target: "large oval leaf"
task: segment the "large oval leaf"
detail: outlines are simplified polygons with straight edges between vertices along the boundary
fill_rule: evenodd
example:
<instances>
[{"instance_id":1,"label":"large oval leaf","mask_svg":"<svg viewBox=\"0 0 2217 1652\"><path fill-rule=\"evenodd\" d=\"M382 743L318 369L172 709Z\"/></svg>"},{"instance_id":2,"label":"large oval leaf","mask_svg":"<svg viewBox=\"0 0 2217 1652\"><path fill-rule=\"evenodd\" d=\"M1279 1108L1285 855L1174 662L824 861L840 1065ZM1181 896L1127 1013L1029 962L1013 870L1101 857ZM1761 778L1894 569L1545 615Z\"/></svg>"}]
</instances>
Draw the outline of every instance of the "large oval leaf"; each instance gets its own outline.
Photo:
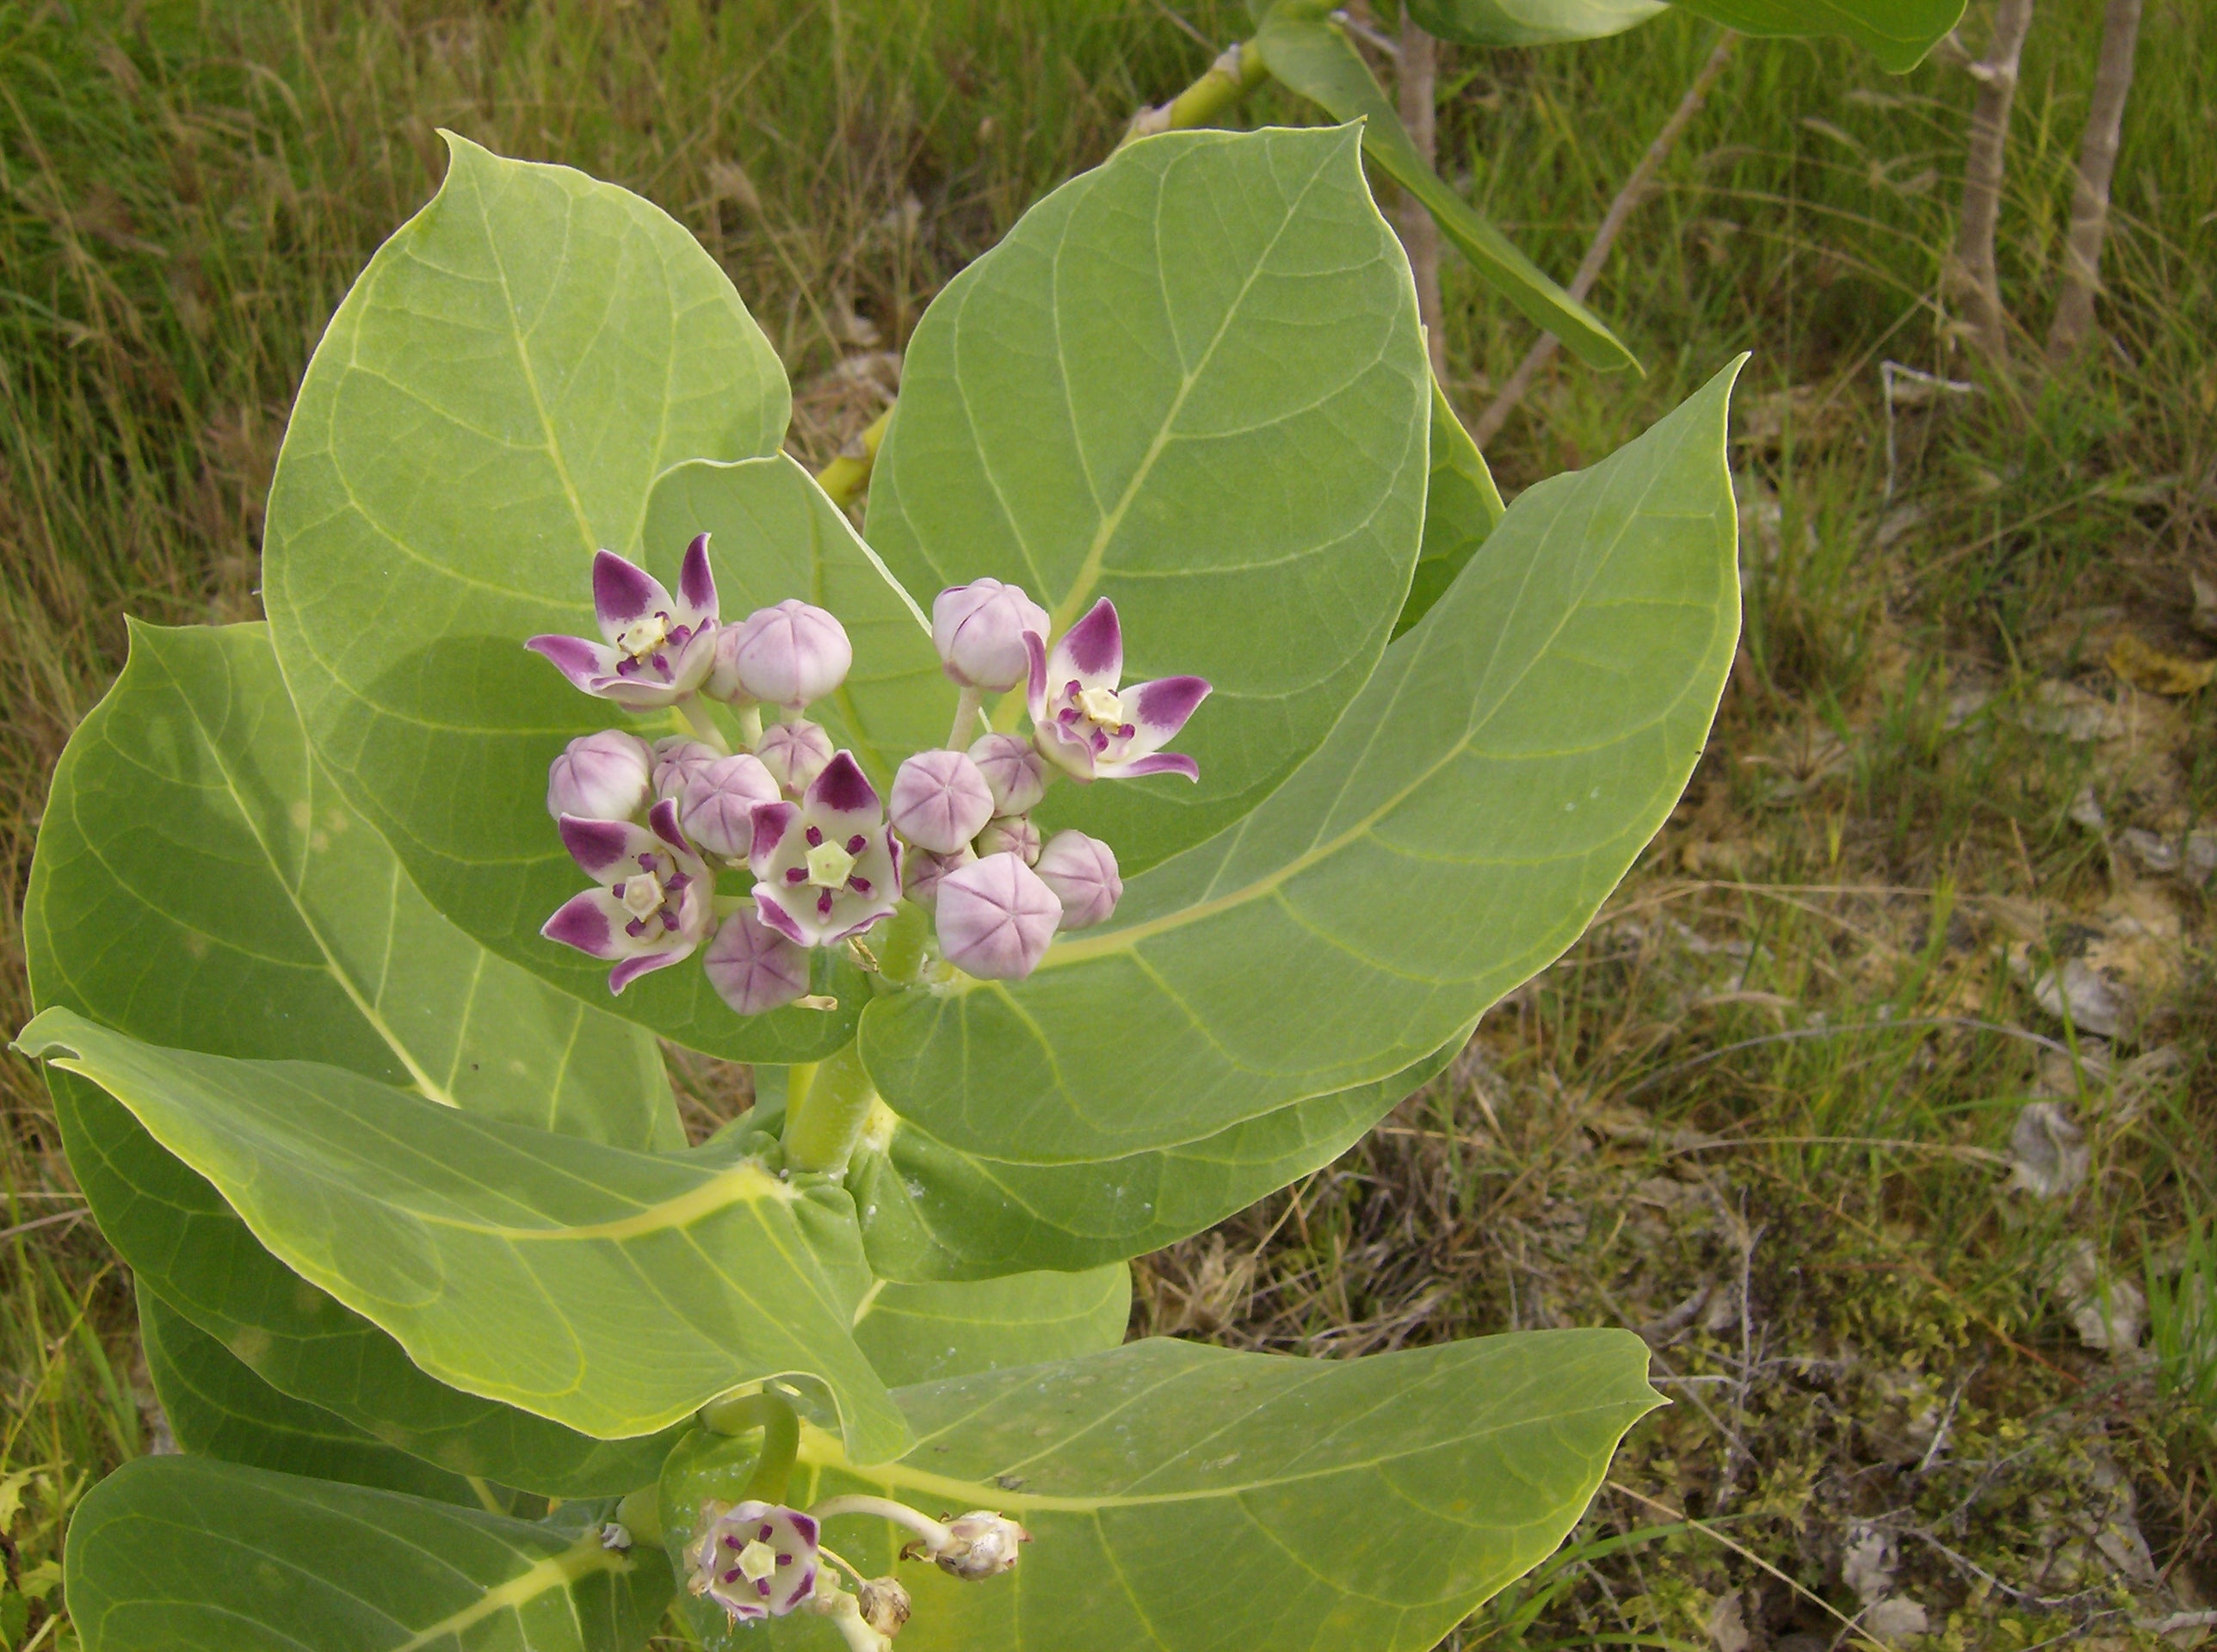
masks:
<instances>
[{"instance_id":1,"label":"large oval leaf","mask_svg":"<svg viewBox=\"0 0 2217 1652\"><path fill-rule=\"evenodd\" d=\"M874 1282L856 1315L855 1338L886 1383L899 1387L1012 1367L1059 1361L1115 1347L1124 1341L1133 1294L1130 1271L1121 1261L1078 1273L1046 1272L1016 1273L972 1283Z\"/></svg>"},{"instance_id":2,"label":"large oval leaf","mask_svg":"<svg viewBox=\"0 0 2217 1652\"><path fill-rule=\"evenodd\" d=\"M596 1529L553 1522L534 1524L394 1493L277 1474L196 1457L138 1458L96 1487L74 1513L64 1560L70 1620L87 1652L635 1652L659 1620L672 1588L669 1567L659 1553L604 1550Z\"/></svg>"},{"instance_id":3,"label":"large oval leaf","mask_svg":"<svg viewBox=\"0 0 2217 1652\"><path fill-rule=\"evenodd\" d=\"M1667 9L1667 0L1404 0L1416 21L1432 35L1461 44L1484 46L1525 46L1578 41L1611 36L1649 20Z\"/></svg>"},{"instance_id":4,"label":"large oval leaf","mask_svg":"<svg viewBox=\"0 0 2217 1652\"><path fill-rule=\"evenodd\" d=\"M1201 768L1197 787L1173 777L1054 790L1041 815L1100 835L1133 870L1204 838L1251 810L1315 747L1373 669L1405 594L1421 533L1428 373L1406 259L1370 200L1353 130L1170 133L1133 145L1032 207L1003 242L952 280L921 320L905 358L902 393L873 475L867 536L923 604L942 587L989 575L1019 583L1049 608L1059 632L1103 595L1123 614L1128 681L1189 672L1210 678L1216 692L1178 741Z\"/></svg>"},{"instance_id":5,"label":"large oval leaf","mask_svg":"<svg viewBox=\"0 0 2217 1652\"><path fill-rule=\"evenodd\" d=\"M1156 1338L1084 1359L903 1390L899 1397L924 1445L904 1460L872 1470L849 1466L830 1436L805 1428L794 1500L865 1490L932 1509L999 1508L1032 1532L1016 1575L980 1583L956 1581L921 1565L898 1568L916 1603L900 1643L905 1652L1118 1652L1328 1647L1340 1652L1429 1649L1480 1601L1543 1558L1577 1523L1627 1427L1661 1401L1645 1380L1648 1351L1630 1332L1599 1330L1525 1333L1337 1362L1251 1355ZM868 1573L890 1570L905 1534L876 1519L843 1517L826 1523L825 1539ZM747 1645L720 1612L686 1603L710 1652ZM664 1502L672 1544L688 1534L698 1509ZM778 1624L775 1643L819 1645L801 1625Z\"/></svg>"},{"instance_id":6,"label":"large oval leaf","mask_svg":"<svg viewBox=\"0 0 2217 1652\"><path fill-rule=\"evenodd\" d=\"M662 471L688 459L738 459L775 453L787 422L789 393L776 357L719 268L679 225L631 193L564 168L509 161L450 136L451 167L437 197L381 248L341 305L307 369L279 460L265 528L263 595L281 664L313 746L435 905L466 930L586 1000L719 1052L791 1061L822 1053L846 1037L840 1018L797 1014L736 1021L695 970L663 971L610 1001L604 966L539 939L552 845L543 809L547 761L568 737L625 721L522 647L534 632L593 632L589 559L605 546L673 575L683 545L641 544L651 485Z\"/></svg>"},{"instance_id":7,"label":"large oval leaf","mask_svg":"<svg viewBox=\"0 0 2217 1652\"><path fill-rule=\"evenodd\" d=\"M1417 1062L1572 942L1677 800L1704 742L1732 653L1738 620L1733 502L1724 450L1726 409L1735 366L1636 441L1590 471L1540 483L1521 496L1442 601L1399 642L1322 749L1238 829L1133 880L1108 925L1058 942L1030 978L880 997L864 1012L861 1045L871 1073L889 1106L949 1147L1006 1162L1064 1165L1197 1141L1295 1101L1374 1082Z\"/></svg>"},{"instance_id":8,"label":"large oval leaf","mask_svg":"<svg viewBox=\"0 0 2217 1652\"><path fill-rule=\"evenodd\" d=\"M1674 0L1679 9L1758 37L1843 36L1870 50L1886 69L1900 73L1912 68L1961 20L1965 0ZM1405 0L1420 25L1442 39L1481 46L1534 46L1590 40L1621 33L1664 11L1664 0Z\"/></svg>"},{"instance_id":9,"label":"large oval leaf","mask_svg":"<svg viewBox=\"0 0 2217 1652\"><path fill-rule=\"evenodd\" d=\"M850 1202L838 1188L781 1179L746 1157L637 1154L445 1109L337 1069L302 1063L241 1062L141 1044L53 1008L25 1028L17 1047L90 1079L126 1106L166 1150L210 1180L266 1248L297 1272L388 1332L437 1379L606 1439L653 1433L740 1384L781 1375L824 1386L859 1458L881 1459L905 1446L905 1425L849 1333L860 1280L868 1277Z\"/></svg>"},{"instance_id":10,"label":"large oval leaf","mask_svg":"<svg viewBox=\"0 0 2217 1652\"><path fill-rule=\"evenodd\" d=\"M1430 462L1421 551L1409 594L1394 628L1395 638L1414 626L1449 588L1481 544L1504 516L1506 507L1481 453L1435 380L1430 421Z\"/></svg>"}]
</instances>

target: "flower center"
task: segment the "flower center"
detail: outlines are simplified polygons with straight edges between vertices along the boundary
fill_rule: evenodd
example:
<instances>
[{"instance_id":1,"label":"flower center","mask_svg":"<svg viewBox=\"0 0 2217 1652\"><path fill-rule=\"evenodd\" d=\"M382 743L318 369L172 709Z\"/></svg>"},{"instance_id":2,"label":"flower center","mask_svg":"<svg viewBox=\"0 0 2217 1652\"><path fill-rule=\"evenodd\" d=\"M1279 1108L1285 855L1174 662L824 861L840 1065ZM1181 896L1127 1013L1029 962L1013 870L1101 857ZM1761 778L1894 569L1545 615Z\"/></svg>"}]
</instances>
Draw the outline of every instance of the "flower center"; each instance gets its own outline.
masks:
<instances>
[{"instance_id":1,"label":"flower center","mask_svg":"<svg viewBox=\"0 0 2217 1652\"><path fill-rule=\"evenodd\" d=\"M1088 718L1097 724L1112 729L1123 722L1123 711L1118 696L1110 689L1089 687L1082 690L1077 696L1078 705Z\"/></svg>"},{"instance_id":2,"label":"flower center","mask_svg":"<svg viewBox=\"0 0 2217 1652\"><path fill-rule=\"evenodd\" d=\"M679 929L682 922L677 907L692 878L654 854L641 853L637 858L639 872L611 889L624 909L633 915L625 929L633 939L642 939L657 923L664 934Z\"/></svg>"},{"instance_id":3,"label":"flower center","mask_svg":"<svg viewBox=\"0 0 2217 1652\"><path fill-rule=\"evenodd\" d=\"M843 888L851 874L856 857L838 843L828 840L809 849L806 858L808 873L807 881L813 885L828 890Z\"/></svg>"},{"instance_id":4,"label":"flower center","mask_svg":"<svg viewBox=\"0 0 2217 1652\"><path fill-rule=\"evenodd\" d=\"M664 901L664 891L659 878L652 871L646 871L626 880L619 897L625 909L636 919L645 919L660 909Z\"/></svg>"},{"instance_id":5,"label":"flower center","mask_svg":"<svg viewBox=\"0 0 2217 1652\"><path fill-rule=\"evenodd\" d=\"M672 638L668 613L657 612L635 622L620 632L615 644L633 660L643 660L654 654Z\"/></svg>"},{"instance_id":6,"label":"flower center","mask_svg":"<svg viewBox=\"0 0 2217 1652\"><path fill-rule=\"evenodd\" d=\"M748 1542L738 1557L738 1568L749 1581L758 1582L776 1570L777 1557L774 1549L758 1538Z\"/></svg>"}]
</instances>

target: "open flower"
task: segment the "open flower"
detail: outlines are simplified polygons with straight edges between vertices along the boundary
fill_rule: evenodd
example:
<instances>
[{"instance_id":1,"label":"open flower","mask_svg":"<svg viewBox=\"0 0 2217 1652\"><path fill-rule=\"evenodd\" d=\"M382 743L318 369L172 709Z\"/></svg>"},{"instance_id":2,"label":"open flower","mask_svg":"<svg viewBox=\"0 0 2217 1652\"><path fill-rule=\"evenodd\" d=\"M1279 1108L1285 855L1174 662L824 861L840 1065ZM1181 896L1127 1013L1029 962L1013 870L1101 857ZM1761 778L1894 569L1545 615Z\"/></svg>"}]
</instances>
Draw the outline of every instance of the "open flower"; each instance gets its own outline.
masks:
<instances>
[{"instance_id":1,"label":"open flower","mask_svg":"<svg viewBox=\"0 0 2217 1652\"><path fill-rule=\"evenodd\" d=\"M850 753L838 752L809 786L799 803L766 803L756 811L750 865L757 880L754 893L762 923L801 946L829 946L861 932L892 912L900 897L898 848L886 824L881 801Z\"/></svg>"},{"instance_id":2,"label":"open flower","mask_svg":"<svg viewBox=\"0 0 2217 1652\"><path fill-rule=\"evenodd\" d=\"M812 1517L781 1505L750 1501L735 1505L713 1519L685 1555L690 1566L689 1589L725 1608L735 1622L786 1616L807 1601L815 1590L818 1568L818 1524Z\"/></svg>"},{"instance_id":3,"label":"open flower","mask_svg":"<svg viewBox=\"0 0 2217 1652\"><path fill-rule=\"evenodd\" d=\"M937 886L935 907L936 930L944 958L972 976L989 979L1020 979L1030 973L1044 956L1062 916L1060 903L1050 888L1016 854L1003 853L985 856L945 876Z\"/></svg>"},{"instance_id":4,"label":"open flower","mask_svg":"<svg viewBox=\"0 0 2217 1652\"><path fill-rule=\"evenodd\" d=\"M1111 915L1124 889L1114 851L1105 842L1074 829L1059 832L1039 852L1034 864L1038 875L1057 896L1063 906L1062 928L1074 930L1100 923Z\"/></svg>"},{"instance_id":5,"label":"open flower","mask_svg":"<svg viewBox=\"0 0 2217 1652\"><path fill-rule=\"evenodd\" d=\"M830 736L818 724L798 717L773 724L764 730L755 753L788 795L796 797L805 791L830 761L835 750Z\"/></svg>"},{"instance_id":6,"label":"open flower","mask_svg":"<svg viewBox=\"0 0 2217 1652\"><path fill-rule=\"evenodd\" d=\"M1039 751L1079 781L1175 773L1197 780L1198 767L1189 755L1160 751L1211 691L1207 681L1195 676L1166 677L1118 689L1123 665L1121 625L1113 602L1103 597L1047 652L1035 637L1028 639L1030 663L1028 706Z\"/></svg>"},{"instance_id":7,"label":"open flower","mask_svg":"<svg viewBox=\"0 0 2217 1652\"><path fill-rule=\"evenodd\" d=\"M942 590L935 600L932 611L933 638L947 676L960 686L995 693L1005 692L1025 680L1028 670L1027 633L1045 640L1050 624L1048 613L1020 588L987 577Z\"/></svg>"},{"instance_id":8,"label":"open flower","mask_svg":"<svg viewBox=\"0 0 2217 1652\"><path fill-rule=\"evenodd\" d=\"M732 687L748 699L794 711L837 689L852 663L851 644L838 620L826 610L794 599L788 599L756 612L735 626L728 627L718 641L715 665L718 688Z\"/></svg>"},{"instance_id":9,"label":"open flower","mask_svg":"<svg viewBox=\"0 0 2217 1652\"><path fill-rule=\"evenodd\" d=\"M578 688L636 711L667 706L695 692L713 666L717 632L717 596L707 553L707 534L697 535L684 554L676 597L638 565L607 550L596 553L591 574L596 611L605 643L563 635L539 635L525 644L550 660Z\"/></svg>"},{"instance_id":10,"label":"open flower","mask_svg":"<svg viewBox=\"0 0 2217 1652\"><path fill-rule=\"evenodd\" d=\"M929 749L905 759L896 774L889 802L893 825L910 843L937 854L957 853L985 827L994 813L992 792L975 763L964 752Z\"/></svg>"},{"instance_id":11,"label":"open flower","mask_svg":"<svg viewBox=\"0 0 2217 1652\"><path fill-rule=\"evenodd\" d=\"M574 738L550 766L547 806L551 816L571 815L598 819L627 819L640 812L651 797L652 756L646 744L635 736L615 729Z\"/></svg>"},{"instance_id":12,"label":"open flower","mask_svg":"<svg viewBox=\"0 0 2217 1652\"><path fill-rule=\"evenodd\" d=\"M650 810L646 829L626 821L591 820L565 815L559 823L563 841L577 863L600 886L583 891L561 906L541 929L546 937L614 964L608 985L618 995L639 975L680 962L695 950L707 934L713 909L713 875L681 834L675 803L664 798Z\"/></svg>"},{"instance_id":13,"label":"open flower","mask_svg":"<svg viewBox=\"0 0 2217 1652\"><path fill-rule=\"evenodd\" d=\"M704 969L713 989L733 1010L743 1015L758 1014L794 1002L808 993L811 964L807 950L763 925L753 913L741 909L726 919L704 955Z\"/></svg>"},{"instance_id":14,"label":"open flower","mask_svg":"<svg viewBox=\"0 0 2217 1652\"><path fill-rule=\"evenodd\" d=\"M693 843L709 853L733 860L747 859L752 851L754 812L763 804L781 800L779 786L762 761L750 754L741 753L719 758L701 767L685 784L680 810L681 828Z\"/></svg>"}]
</instances>

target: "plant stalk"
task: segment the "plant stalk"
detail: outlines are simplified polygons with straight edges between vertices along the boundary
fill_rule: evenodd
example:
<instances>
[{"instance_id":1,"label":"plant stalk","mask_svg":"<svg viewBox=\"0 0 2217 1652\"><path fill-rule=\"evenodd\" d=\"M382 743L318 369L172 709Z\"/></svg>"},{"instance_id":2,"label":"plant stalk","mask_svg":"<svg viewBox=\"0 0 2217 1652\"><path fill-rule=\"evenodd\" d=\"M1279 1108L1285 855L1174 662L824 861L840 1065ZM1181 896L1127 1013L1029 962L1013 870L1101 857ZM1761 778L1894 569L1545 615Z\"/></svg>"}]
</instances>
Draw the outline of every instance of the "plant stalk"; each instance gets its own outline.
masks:
<instances>
[{"instance_id":1,"label":"plant stalk","mask_svg":"<svg viewBox=\"0 0 2217 1652\"><path fill-rule=\"evenodd\" d=\"M973 687L965 687L960 689L956 710L946 745L949 750L966 751L971 743L983 696L982 690Z\"/></svg>"},{"instance_id":2,"label":"plant stalk","mask_svg":"<svg viewBox=\"0 0 2217 1652\"><path fill-rule=\"evenodd\" d=\"M2073 355L2091 328L2122 119L2134 75L2136 43L2142 9L2141 0L2109 0L2090 108L2077 170L2069 233L2064 260L2064 285L2051 324L2046 349L2051 366L2060 367Z\"/></svg>"},{"instance_id":3,"label":"plant stalk","mask_svg":"<svg viewBox=\"0 0 2217 1652\"><path fill-rule=\"evenodd\" d=\"M2006 136L2024 41L2032 19L2033 0L1998 0L1987 56L1968 71L1982 83L1973 114L1966 156L1965 181L1958 237L1948 275L1975 342L1997 364L2007 361L2008 318L2001 301L1995 255L1996 231L2004 173Z\"/></svg>"},{"instance_id":4,"label":"plant stalk","mask_svg":"<svg viewBox=\"0 0 2217 1652\"><path fill-rule=\"evenodd\" d=\"M699 1413L702 1426L717 1433L737 1437L759 1427L764 1434L760 1453L740 1499L782 1504L799 1447L799 1419L790 1405L777 1395L761 1391L712 1401Z\"/></svg>"},{"instance_id":5,"label":"plant stalk","mask_svg":"<svg viewBox=\"0 0 2217 1652\"><path fill-rule=\"evenodd\" d=\"M1439 230L1430 211L1414 194L1405 189L1397 206L1396 227L1410 262L1434 375L1443 386L1447 381L1447 361L1439 265ZM1400 118L1417 153L1429 168L1436 159L1436 43L1404 5L1399 30L1397 85Z\"/></svg>"},{"instance_id":6,"label":"plant stalk","mask_svg":"<svg viewBox=\"0 0 2217 1652\"><path fill-rule=\"evenodd\" d=\"M806 1513L822 1522L843 1515L875 1516L901 1526L922 1538L929 1552L936 1553L954 1546L954 1535L945 1525L905 1504L874 1495L856 1494L834 1496L812 1506Z\"/></svg>"},{"instance_id":7,"label":"plant stalk","mask_svg":"<svg viewBox=\"0 0 2217 1652\"><path fill-rule=\"evenodd\" d=\"M695 737L723 755L731 755L726 738L710 716L698 696L689 694L677 702L677 706L687 724Z\"/></svg>"},{"instance_id":8,"label":"plant stalk","mask_svg":"<svg viewBox=\"0 0 2217 1652\"><path fill-rule=\"evenodd\" d=\"M844 1173L877 1094L859 1055L859 1042L850 1042L818 1063L805 1091L789 1101L782 1139L787 1166L792 1170L838 1175Z\"/></svg>"}]
</instances>

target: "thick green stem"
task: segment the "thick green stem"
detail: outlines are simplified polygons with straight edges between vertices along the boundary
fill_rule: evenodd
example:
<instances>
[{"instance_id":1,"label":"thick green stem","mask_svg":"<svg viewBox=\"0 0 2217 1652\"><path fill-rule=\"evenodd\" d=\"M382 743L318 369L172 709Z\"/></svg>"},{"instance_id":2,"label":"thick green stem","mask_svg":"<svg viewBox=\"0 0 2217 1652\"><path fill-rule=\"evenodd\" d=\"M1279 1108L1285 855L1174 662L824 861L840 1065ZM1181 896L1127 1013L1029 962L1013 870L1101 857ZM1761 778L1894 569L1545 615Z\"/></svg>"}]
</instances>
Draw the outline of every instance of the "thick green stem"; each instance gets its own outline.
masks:
<instances>
[{"instance_id":1,"label":"thick green stem","mask_svg":"<svg viewBox=\"0 0 2217 1652\"><path fill-rule=\"evenodd\" d=\"M948 749L965 752L970 746L984 693L975 687L963 687L960 692L957 707L947 743Z\"/></svg>"},{"instance_id":2,"label":"thick green stem","mask_svg":"<svg viewBox=\"0 0 2217 1652\"><path fill-rule=\"evenodd\" d=\"M702 1425L714 1433L736 1436L760 1427L763 1435L761 1452L740 1499L782 1504L799 1445L799 1419L789 1404L775 1394L758 1392L713 1401L700 1414Z\"/></svg>"},{"instance_id":3,"label":"thick green stem","mask_svg":"<svg viewBox=\"0 0 2217 1652\"><path fill-rule=\"evenodd\" d=\"M881 977L889 985L905 986L914 983L921 971L930 928L929 915L911 902L901 902L884 929L878 953Z\"/></svg>"},{"instance_id":4,"label":"thick green stem","mask_svg":"<svg viewBox=\"0 0 2217 1652\"><path fill-rule=\"evenodd\" d=\"M1132 121L1122 142L1164 132L1207 126L1226 114L1268 78L1268 66L1251 42L1236 43L1225 50L1201 77L1168 103L1142 110Z\"/></svg>"},{"instance_id":5,"label":"thick green stem","mask_svg":"<svg viewBox=\"0 0 2217 1652\"><path fill-rule=\"evenodd\" d=\"M788 1169L837 1175L843 1174L877 1094L860 1057L858 1044L850 1043L818 1063L805 1092L789 1099L782 1140Z\"/></svg>"},{"instance_id":6,"label":"thick green stem","mask_svg":"<svg viewBox=\"0 0 2217 1652\"><path fill-rule=\"evenodd\" d=\"M677 708L692 732L701 740L722 754L729 755L730 747L722 731L715 724L697 695L689 695L677 702Z\"/></svg>"},{"instance_id":7,"label":"thick green stem","mask_svg":"<svg viewBox=\"0 0 2217 1652\"><path fill-rule=\"evenodd\" d=\"M763 741L763 729L760 706L750 702L739 707L737 713L743 741L747 749L752 751L759 749Z\"/></svg>"}]
</instances>

